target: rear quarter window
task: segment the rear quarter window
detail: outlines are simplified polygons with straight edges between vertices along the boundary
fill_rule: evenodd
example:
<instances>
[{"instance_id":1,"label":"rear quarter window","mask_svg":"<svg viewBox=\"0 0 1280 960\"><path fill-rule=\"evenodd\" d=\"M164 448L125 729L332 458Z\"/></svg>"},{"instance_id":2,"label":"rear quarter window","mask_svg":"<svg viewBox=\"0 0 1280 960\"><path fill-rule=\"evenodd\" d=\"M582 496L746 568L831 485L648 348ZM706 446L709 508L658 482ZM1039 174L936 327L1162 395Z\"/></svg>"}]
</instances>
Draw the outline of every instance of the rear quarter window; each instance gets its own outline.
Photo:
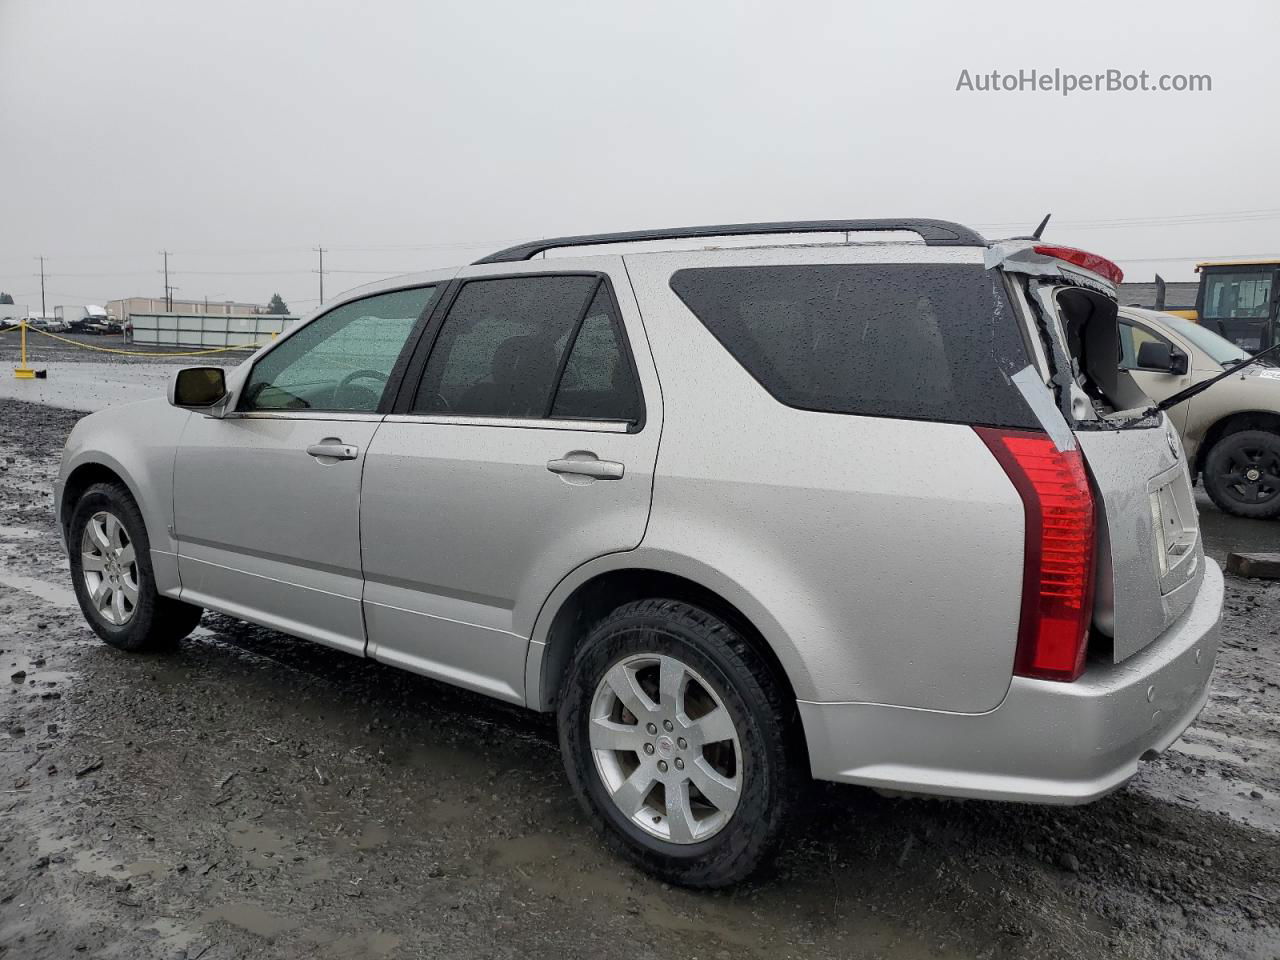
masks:
<instances>
[{"instance_id":1,"label":"rear quarter window","mask_svg":"<svg viewBox=\"0 0 1280 960\"><path fill-rule=\"evenodd\" d=\"M672 290L740 364L779 402L801 409L835 413L1031 428L1040 426L1009 377L1029 363L1026 348L998 274L975 264L818 264L682 269L671 277Z\"/></svg>"}]
</instances>

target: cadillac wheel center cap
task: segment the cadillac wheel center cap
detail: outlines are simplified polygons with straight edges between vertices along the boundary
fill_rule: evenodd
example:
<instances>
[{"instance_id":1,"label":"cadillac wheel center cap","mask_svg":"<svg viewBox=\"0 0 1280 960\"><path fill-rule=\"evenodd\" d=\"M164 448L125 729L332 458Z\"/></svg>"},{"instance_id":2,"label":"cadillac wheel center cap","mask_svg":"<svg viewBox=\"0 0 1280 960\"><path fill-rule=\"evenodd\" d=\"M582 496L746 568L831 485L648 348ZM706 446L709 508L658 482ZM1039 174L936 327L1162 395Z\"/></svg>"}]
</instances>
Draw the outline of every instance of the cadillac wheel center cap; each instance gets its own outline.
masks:
<instances>
[{"instance_id":1,"label":"cadillac wheel center cap","mask_svg":"<svg viewBox=\"0 0 1280 960\"><path fill-rule=\"evenodd\" d=\"M658 738L656 742L656 746L658 754L665 758L671 757L675 752L675 744L671 737L665 735Z\"/></svg>"},{"instance_id":2,"label":"cadillac wheel center cap","mask_svg":"<svg viewBox=\"0 0 1280 960\"><path fill-rule=\"evenodd\" d=\"M1261 476L1260 471L1256 468L1250 468L1246 473L1246 478L1251 482L1259 480Z\"/></svg>"}]
</instances>

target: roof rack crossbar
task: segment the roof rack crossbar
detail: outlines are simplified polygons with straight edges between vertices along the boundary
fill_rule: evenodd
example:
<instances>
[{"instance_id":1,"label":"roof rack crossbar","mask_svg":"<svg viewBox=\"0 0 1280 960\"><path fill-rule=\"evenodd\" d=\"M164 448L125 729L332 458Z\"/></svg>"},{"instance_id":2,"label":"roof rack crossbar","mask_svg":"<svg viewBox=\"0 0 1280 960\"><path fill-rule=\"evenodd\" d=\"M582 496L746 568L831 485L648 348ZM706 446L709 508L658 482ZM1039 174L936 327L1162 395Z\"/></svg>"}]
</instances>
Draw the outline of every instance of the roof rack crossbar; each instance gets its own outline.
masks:
<instances>
[{"instance_id":1,"label":"roof rack crossbar","mask_svg":"<svg viewBox=\"0 0 1280 960\"><path fill-rule=\"evenodd\" d=\"M550 249L643 241L706 238L712 237L831 232L903 231L917 233L929 246L987 246L987 242L980 234L960 224L936 219L856 219L852 220L797 221L698 226L550 238L528 242L504 249L477 260L477 264L507 263L527 260Z\"/></svg>"}]
</instances>

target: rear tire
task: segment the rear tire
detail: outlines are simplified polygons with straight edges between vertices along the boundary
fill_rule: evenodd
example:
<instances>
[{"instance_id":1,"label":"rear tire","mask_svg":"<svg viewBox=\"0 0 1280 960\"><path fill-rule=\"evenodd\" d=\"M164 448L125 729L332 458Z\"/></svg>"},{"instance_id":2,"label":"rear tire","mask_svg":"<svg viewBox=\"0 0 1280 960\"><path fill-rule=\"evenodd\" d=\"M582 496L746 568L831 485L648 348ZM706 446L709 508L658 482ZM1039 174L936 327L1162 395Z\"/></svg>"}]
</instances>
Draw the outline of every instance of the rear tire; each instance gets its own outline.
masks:
<instances>
[{"instance_id":1,"label":"rear tire","mask_svg":"<svg viewBox=\"0 0 1280 960\"><path fill-rule=\"evenodd\" d=\"M146 528L139 509L126 488L118 483L100 483L90 486L75 505L68 528L68 546L73 587L82 612L93 630L108 644L131 653L171 648L198 625L203 609L157 594Z\"/></svg>"},{"instance_id":2,"label":"rear tire","mask_svg":"<svg viewBox=\"0 0 1280 960\"><path fill-rule=\"evenodd\" d=\"M1225 512L1238 516L1259 519L1270 519L1280 516L1280 434L1263 430L1247 430L1226 435L1212 447L1205 461L1203 475L1205 488L1214 503Z\"/></svg>"},{"instance_id":3,"label":"rear tire","mask_svg":"<svg viewBox=\"0 0 1280 960\"><path fill-rule=\"evenodd\" d=\"M652 874L671 882L692 887L719 887L744 879L774 853L798 782L802 748L791 734L794 709L768 666L733 628L707 611L675 600L650 599L624 604L595 625L576 652L558 709L560 739L566 771L579 801L610 846Z\"/></svg>"}]
</instances>

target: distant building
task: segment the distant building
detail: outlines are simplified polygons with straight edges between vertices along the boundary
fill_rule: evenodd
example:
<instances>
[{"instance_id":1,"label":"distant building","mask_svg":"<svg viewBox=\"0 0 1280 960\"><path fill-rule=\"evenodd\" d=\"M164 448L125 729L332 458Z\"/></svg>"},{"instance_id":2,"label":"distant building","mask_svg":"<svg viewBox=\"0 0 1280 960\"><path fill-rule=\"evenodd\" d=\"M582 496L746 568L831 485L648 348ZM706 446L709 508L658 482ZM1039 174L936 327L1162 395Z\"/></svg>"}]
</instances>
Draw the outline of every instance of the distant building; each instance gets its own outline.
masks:
<instances>
[{"instance_id":1,"label":"distant building","mask_svg":"<svg viewBox=\"0 0 1280 960\"><path fill-rule=\"evenodd\" d=\"M237 316L265 314L267 310L266 305L231 301L184 300L173 299L171 309L164 298L131 297L107 302L106 308L109 315L122 322L127 322L132 314L146 314L171 313L189 316Z\"/></svg>"},{"instance_id":2,"label":"distant building","mask_svg":"<svg viewBox=\"0 0 1280 960\"><path fill-rule=\"evenodd\" d=\"M1188 310L1195 309L1198 286L1198 280L1189 282L1165 282L1164 310ZM1156 284L1152 282L1126 282L1119 285L1118 302L1123 306L1137 306L1150 309L1155 309L1156 293Z\"/></svg>"},{"instance_id":3,"label":"distant building","mask_svg":"<svg viewBox=\"0 0 1280 960\"><path fill-rule=\"evenodd\" d=\"M31 311L26 304L0 304L0 323L16 322L29 316Z\"/></svg>"}]
</instances>

